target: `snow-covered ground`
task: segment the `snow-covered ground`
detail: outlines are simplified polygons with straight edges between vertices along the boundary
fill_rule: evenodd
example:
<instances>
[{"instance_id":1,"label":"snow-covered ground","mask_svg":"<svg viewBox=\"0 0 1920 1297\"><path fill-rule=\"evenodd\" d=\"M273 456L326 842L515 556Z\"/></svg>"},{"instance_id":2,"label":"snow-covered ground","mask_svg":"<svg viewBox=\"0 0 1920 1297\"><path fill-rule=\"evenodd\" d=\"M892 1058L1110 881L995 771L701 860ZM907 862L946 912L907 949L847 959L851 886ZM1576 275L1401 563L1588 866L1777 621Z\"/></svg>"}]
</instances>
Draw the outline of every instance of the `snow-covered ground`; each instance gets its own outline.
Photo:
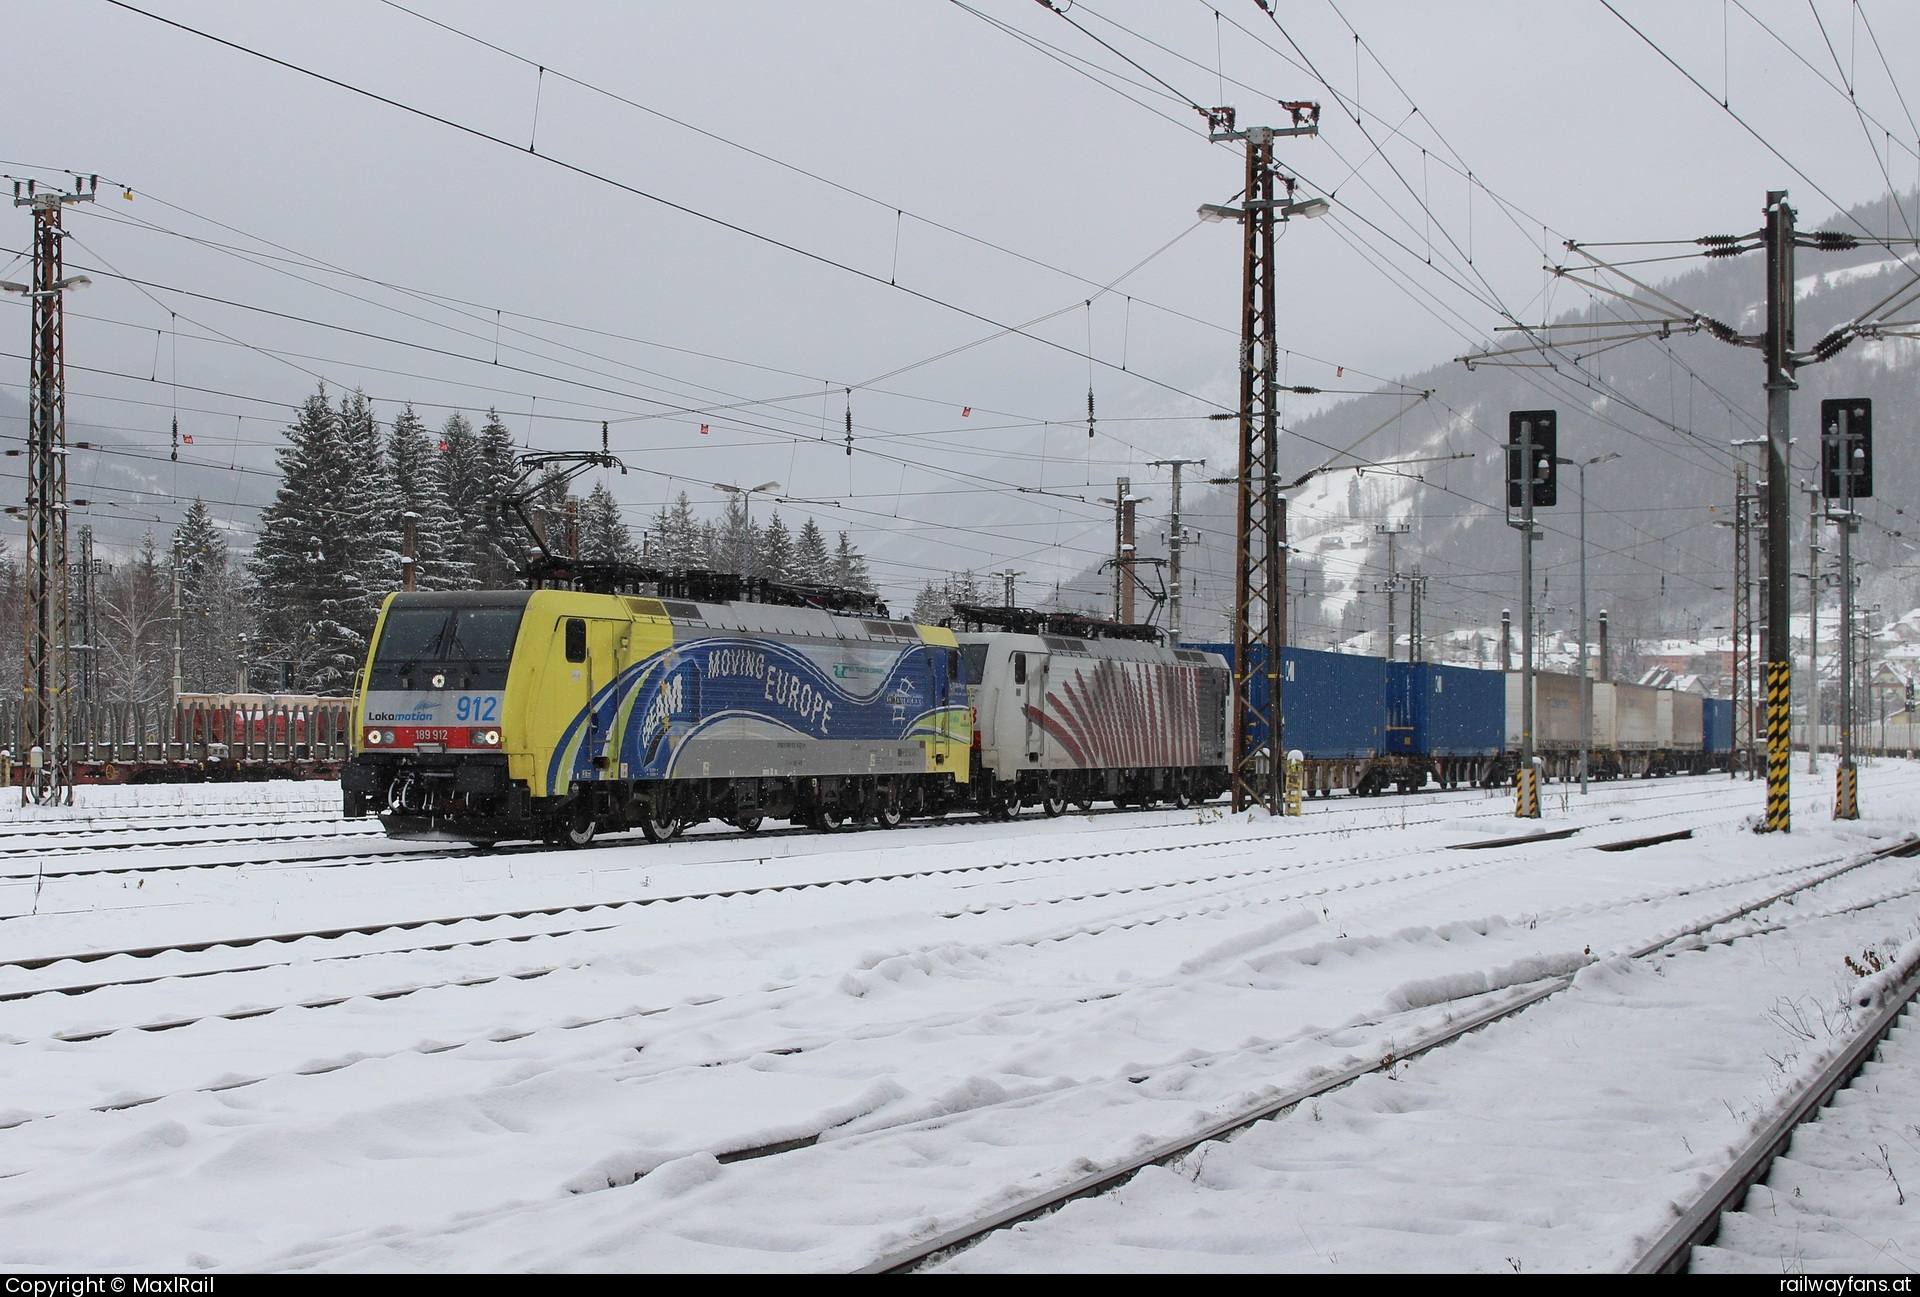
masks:
<instances>
[{"instance_id":1,"label":"snow-covered ground","mask_svg":"<svg viewBox=\"0 0 1920 1297\"><path fill-rule=\"evenodd\" d=\"M1693 1270L1703 1273L1913 1271L1920 1267L1920 1202L1910 1195L1920 1192L1920 1034L1911 1015L1890 1033L1878 1055L1817 1119L1798 1128L1788 1152L1775 1162L1766 1181L1751 1190L1741 1211L1727 1214L1713 1247L1696 1250Z\"/></svg>"},{"instance_id":2,"label":"snow-covered ground","mask_svg":"<svg viewBox=\"0 0 1920 1297\"><path fill-rule=\"evenodd\" d=\"M845 1270L1250 1107L1329 1071L1389 1055L1456 1016L1551 975L1576 973L1570 989L1480 1032L949 1259L951 1268L1604 1269L1628 1264L1792 1083L1845 1037L1854 961L1899 950L1920 923L1920 864L1899 858L1856 867L1644 960L1625 953L1821 876L1920 823L1920 769L1883 760L1862 778L1863 821L1833 824L1827 783L1798 774L1793 835L1754 836L1762 786L1718 776L1550 790L1546 826L1574 836L1475 851L1451 847L1526 832L1505 795L1461 793L1311 802L1299 821L1194 810L938 824L838 836L704 832L664 847L625 841L577 852L398 845L333 819L327 786L86 791L73 811L0 809L0 1267ZM1613 854L1595 845L1684 829L1693 837Z\"/></svg>"}]
</instances>

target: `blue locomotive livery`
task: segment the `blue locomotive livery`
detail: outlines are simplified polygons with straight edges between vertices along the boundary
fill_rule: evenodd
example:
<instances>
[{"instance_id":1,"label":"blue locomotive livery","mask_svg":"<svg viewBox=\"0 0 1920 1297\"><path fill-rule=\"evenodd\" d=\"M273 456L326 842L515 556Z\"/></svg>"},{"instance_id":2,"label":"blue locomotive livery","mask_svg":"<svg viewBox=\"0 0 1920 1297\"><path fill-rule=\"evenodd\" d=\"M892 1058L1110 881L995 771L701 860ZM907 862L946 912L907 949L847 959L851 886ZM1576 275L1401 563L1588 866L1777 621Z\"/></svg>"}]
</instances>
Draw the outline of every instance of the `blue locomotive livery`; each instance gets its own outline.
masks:
<instances>
[{"instance_id":1,"label":"blue locomotive livery","mask_svg":"<svg viewBox=\"0 0 1920 1297\"><path fill-rule=\"evenodd\" d=\"M917 774L925 768L924 740L945 740L960 715L953 713L954 650L920 641L828 640L717 635L675 642L622 672L567 725L546 778L550 792L587 780L764 777L788 774L789 755L803 751L811 774Z\"/></svg>"}]
</instances>

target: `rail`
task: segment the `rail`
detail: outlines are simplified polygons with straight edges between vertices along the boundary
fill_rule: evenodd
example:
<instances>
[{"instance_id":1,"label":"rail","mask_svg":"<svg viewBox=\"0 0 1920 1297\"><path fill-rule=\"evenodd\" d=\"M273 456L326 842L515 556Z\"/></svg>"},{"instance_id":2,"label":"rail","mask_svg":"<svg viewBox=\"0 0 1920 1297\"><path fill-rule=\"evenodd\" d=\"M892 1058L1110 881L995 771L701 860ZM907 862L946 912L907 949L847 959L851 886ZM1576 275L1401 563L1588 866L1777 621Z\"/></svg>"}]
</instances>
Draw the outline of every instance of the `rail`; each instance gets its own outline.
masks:
<instances>
[{"instance_id":1,"label":"rail","mask_svg":"<svg viewBox=\"0 0 1920 1297\"><path fill-rule=\"evenodd\" d=\"M1635 1274L1683 1273L1688 1269L1693 1247L1711 1243L1719 1231L1723 1213L1737 1209L1747 1191L1766 1177L1775 1159L1786 1151L1797 1128L1817 1115L1861 1070L1920 991L1920 966L1915 966L1891 992L1852 1043L1815 1076L1793 1104L1775 1118L1728 1168L1630 1270Z\"/></svg>"}]
</instances>

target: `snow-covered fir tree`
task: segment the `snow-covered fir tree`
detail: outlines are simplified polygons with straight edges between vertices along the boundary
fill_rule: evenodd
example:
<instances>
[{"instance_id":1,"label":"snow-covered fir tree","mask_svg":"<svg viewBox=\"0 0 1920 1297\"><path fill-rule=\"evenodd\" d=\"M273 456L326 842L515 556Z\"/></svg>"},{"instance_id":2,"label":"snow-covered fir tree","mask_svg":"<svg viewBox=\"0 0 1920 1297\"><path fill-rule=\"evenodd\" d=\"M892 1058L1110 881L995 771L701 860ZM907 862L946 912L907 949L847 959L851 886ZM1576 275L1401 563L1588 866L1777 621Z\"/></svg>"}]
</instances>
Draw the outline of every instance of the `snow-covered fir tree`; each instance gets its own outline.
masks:
<instances>
[{"instance_id":1,"label":"snow-covered fir tree","mask_svg":"<svg viewBox=\"0 0 1920 1297\"><path fill-rule=\"evenodd\" d=\"M790 568L792 580L807 584L825 584L829 579L832 561L825 535L815 520L809 518L803 525L796 539L793 558Z\"/></svg>"},{"instance_id":2,"label":"snow-covered fir tree","mask_svg":"<svg viewBox=\"0 0 1920 1297\"><path fill-rule=\"evenodd\" d=\"M181 685L186 692L226 692L236 687L245 624L239 577L231 564L228 542L205 502L196 498L173 533L169 566L177 565L180 594Z\"/></svg>"},{"instance_id":3,"label":"snow-covered fir tree","mask_svg":"<svg viewBox=\"0 0 1920 1297\"><path fill-rule=\"evenodd\" d=\"M657 567L675 572L708 567L700 521L693 512L688 494L683 490L672 503L664 506L654 514L649 524L648 562Z\"/></svg>"},{"instance_id":4,"label":"snow-covered fir tree","mask_svg":"<svg viewBox=\"0 0 1920 1297\"><path fill-rule=\"evenodd\" d=\"M379 493L389 518L394 516L390 489L365 490L366 459L355 461L341 416L329 403L323 386L300 406L276 456L282 479L273 501L262 511L259 535L248 568L253 598L252 682L258 688L330 693L346 693L363 656L376 604L366 588L373 571L371 556L381 548L353 535L353 529L368 522L356 496ZM388 590L397 571L397 549L388 551ZM351 445L366 435L365 429L356 429Z\"/></svg>"},{"instance_id":5,"label":"snow-covered fir tree","mask_svg":"<svg viewBox=\"0 0 1920 1297\"><path fill-rule=\"evenodd\" d=\"M511 588L519 583L519 573L531 554L531 543L517 514L501 505L518 485L517 453L512 436L495 411L491 409L478 434L479 516L473 520L477 533L473 562L480 585L485 588Z\"/></svg>"},{"instance_id":6,"label":"snow-covered fir tree","mask_svg":"<svg viewBox=\"0 0 1920 1297\"><path fill-rule=\"evenodd\" d=\"M754 570L756 575L779 581L790 581L796 579L793 574L794 542L791 532L775 509L763 528L756 528Z\"/></svg>"},{"instance_id":7,"label":"snow-covered fir tree","mask_svg":"<svg viewBox=\"0 0 1920 1297\"><path fill-rule=\"evenodd\" d=\"M454 535L449 558L473 585L482 584L486 567L484 532L489 482L478 434L466 416L456 412L447 418L439 433L440 475L448 512L453 521Z\"/></svg>"},{"instance_id":8,"label":"snow-covered fir tree","mask_svg":"<svg viewBox=\"0 0 1920 1297\"><path fill-rule=\"evenodd\" d=\"M744 573L754 555L760 529L753 524L745 496L738 494L729 494L721 517L715 528L713 539L708 548L708 559L713 569L721 572ZM758 563L753 563L753 574L758 576L768 575Z\"/></svg>"},{"instance_id":9,"label":"snow-covered fir tree","mask_svg":"<svg viewBox=\"0 0 1920 1297\"><path fill-rule=\"evenodd\" d=\"M875 589L865 557L850 541L849 533L842 531L838 535L838 543L833 556L830 571L830 584L847 589L873 593Z\"/></svg>"},{"instance_id":10,"label":"snow-covered fir tree","mask_svg":"<svg viewBox=\"0 0 1920 1297\"><path fill-rule=\"evenodd\" d=\"M619 505L604 482L596 482L579 512L580 541L579 546L581 558L594 561L636 564L641 561L641 552L621 517Z\"/></svg>"},{"instance_id":11,"label":"snow-covered fir tree","mask_svg":"<svg viewBox=\"0 0 1920 1297\"><path fill-rule=\"evenodd\" d=\"M438 442L409 403L395 419L388 435L386 457L400 507L404 537L405 512L413 514L416 589L431 591L469 588L475 583L471 568L463 554L459 526L445 474L448 456L437 449Z\"/></svg>"},{"instance_id":12,"label":"snow-covered fir tree","mask_svg":"<svg viewBox=\"0 0 1920 1297\"><path fill-rule=\"evenodd\" d=\"M341 397L338 426L343 450L351 470L351 486L342 499L341 560L355 593L344 601L339 619L346 627L369 634L387 595L403 585L403 503L387 458L386 449L370 403L357 389Z\"/></svg>"}]
</instances>

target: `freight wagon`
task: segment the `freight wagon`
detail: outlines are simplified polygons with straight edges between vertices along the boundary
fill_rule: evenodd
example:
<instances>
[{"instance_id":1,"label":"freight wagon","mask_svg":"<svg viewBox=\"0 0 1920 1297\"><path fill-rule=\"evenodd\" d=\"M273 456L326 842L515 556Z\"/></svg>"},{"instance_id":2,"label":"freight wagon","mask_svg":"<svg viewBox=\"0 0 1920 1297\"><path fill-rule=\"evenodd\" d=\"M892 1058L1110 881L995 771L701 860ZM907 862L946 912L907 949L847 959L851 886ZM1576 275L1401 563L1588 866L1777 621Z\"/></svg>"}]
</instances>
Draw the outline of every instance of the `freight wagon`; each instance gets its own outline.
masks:
<instances>
[{"instance_id":1,"label":"freight wagon","mask_svg":"<svg viewBox=\"0 0 1920 1297\"><path fill-rule=\"evenodd\" d=\"M1521 675L1437 664L1384 662L1371 658L1289 648L1282 650L1282 718L1284 749L1303 752L1308 790L1322 796L1337 788L1360 794L1417 789L1434 779L1444 787L1501 785L1512 777L1521 747ZM1595 681L1591 687L1594 714L1588 773L1598 778L1693 772L1724 766L1729 742L1706 732L1706 715L1730 719L1731 704L1644 686ZM1535 752L1548 779L1577 779L1584 709L1580 679L1568 674L1535 672ZM1251 685L1256 706L1264 706L1268 677L1256 668ZM1231 644L1189 645L1220 653L1231 662ZM1253 748L1264 748L1264 733L1255 733Z\"/></svg>"}]
</instances>

